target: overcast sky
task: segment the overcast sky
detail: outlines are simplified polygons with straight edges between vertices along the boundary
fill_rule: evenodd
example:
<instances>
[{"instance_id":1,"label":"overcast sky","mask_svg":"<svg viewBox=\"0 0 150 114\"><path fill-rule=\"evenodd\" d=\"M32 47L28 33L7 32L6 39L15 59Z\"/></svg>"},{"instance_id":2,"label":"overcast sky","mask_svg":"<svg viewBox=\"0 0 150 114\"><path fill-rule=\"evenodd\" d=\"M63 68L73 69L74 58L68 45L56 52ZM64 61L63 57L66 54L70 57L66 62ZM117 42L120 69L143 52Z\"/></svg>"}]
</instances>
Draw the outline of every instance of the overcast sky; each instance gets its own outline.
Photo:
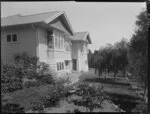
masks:
<instances>
[{"instance_id":1,"label":"overcast sky","mask_svg":"<svg viewBox=\"0 0 150 114\"><path fill-rule=\"evenodd\" d=\"M89 47L93 52L95 49L99 49L101 46L105 46L108 42L112 44L116 42L121 40L122 37L125 37L126 39L130 39L133 33L134 33L136 17L142 10L142 9L146 7L145 3L134 3L130 2L128 3L122 2L118 3L114 2L115 3L109 2L73 2L69 2L65 1L67 2L1 2L1 17L4 17L16 14L20 14L25 15L37 13L47 12L56 11L65 11L68 18L75 32L84 31L88 31L90 34L92 42L92 45L89 45Z\"/></svg>"}]
</instances>

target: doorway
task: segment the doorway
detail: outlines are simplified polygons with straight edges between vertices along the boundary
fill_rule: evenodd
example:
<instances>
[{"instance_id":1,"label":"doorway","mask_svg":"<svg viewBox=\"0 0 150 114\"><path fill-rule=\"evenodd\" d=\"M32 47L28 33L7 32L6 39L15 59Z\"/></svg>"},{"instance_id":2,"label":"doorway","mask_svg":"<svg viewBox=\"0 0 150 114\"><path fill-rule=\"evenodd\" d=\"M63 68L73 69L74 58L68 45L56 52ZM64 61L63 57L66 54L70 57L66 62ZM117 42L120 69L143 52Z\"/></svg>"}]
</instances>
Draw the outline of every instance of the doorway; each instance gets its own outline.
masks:
<instances>
[{"instance_id":1,"label":"doorway","mask_svg":"<svg viewBox=\"0 0 150 114\"><path fill-rule=\"evenodd\" d=\"M77 68L77 60L75 59L73 59L73 70L75 70L76 72Z\"/></svg>"}]
</instances>

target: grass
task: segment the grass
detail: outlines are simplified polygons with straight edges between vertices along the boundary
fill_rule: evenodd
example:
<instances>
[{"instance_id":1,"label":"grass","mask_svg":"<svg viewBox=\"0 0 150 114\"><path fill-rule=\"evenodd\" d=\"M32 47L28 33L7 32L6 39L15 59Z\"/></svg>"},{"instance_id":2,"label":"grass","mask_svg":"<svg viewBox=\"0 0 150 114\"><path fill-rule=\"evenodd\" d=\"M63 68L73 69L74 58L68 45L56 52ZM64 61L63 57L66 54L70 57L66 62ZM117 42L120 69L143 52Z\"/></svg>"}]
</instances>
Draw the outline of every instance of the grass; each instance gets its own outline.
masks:
<instances>
[{"instance_id":1,"label":"grass","mask_svg":"<svg viewBox=\"0 0 150 114\"><path fill-rule=\"evenodd\" d=\"M39 98L48 94L48 87L51 85L41 85L43 86L35 87L25 88L22 90L15 91L10 93L5 94L5 97L9 98L9 101L8 102L12 103L19 104L23 107L24 107L27 112L28 109L29 111L32 105L31 102L33 102L39 100Z\"/></svg>"}]
</instances>

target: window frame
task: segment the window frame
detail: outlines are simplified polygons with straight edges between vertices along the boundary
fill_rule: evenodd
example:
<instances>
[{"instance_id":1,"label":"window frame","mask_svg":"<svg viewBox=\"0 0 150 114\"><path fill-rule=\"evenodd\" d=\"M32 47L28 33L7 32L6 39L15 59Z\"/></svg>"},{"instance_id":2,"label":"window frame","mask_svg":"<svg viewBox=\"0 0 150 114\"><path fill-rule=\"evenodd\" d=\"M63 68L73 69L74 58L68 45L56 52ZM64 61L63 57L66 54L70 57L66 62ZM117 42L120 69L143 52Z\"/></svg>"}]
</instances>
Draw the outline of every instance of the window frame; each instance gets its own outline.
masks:
<instances>
[{"instance_id":1,"label":"window frame","mask_svg":"<svg viewBox=\"0 0 150 114\"><path fill-rule=\"evenodd\" d=\"M14 43L18 43L19 42L18 38L18 34L14 33L10 34L7 34L6 37L6 42L9 44ZM16 41L13 40L13 36L16 35ZM8 36L10 36L10 42L8 42Z\"/></svg>"},{"instance_id":2,"label":"window frame","mask_svg":"<svg viewBox=\"0 0 150 114\"><path fill-rule=\"evenodd\" d=\"M64 62L57 62L57 71L63 71L64 69Z\"/></svg>"}]
</instances>

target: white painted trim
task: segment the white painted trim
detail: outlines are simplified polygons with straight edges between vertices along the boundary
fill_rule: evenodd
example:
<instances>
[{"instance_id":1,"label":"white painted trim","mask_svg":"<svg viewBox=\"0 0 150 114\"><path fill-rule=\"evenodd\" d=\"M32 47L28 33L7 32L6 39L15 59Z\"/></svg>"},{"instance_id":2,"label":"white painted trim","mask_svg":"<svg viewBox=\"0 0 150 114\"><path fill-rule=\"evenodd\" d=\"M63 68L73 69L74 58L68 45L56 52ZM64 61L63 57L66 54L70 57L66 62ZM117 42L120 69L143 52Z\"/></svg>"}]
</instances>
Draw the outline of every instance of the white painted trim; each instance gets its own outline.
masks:
<instances>
[{"instance_id":1,"label":"white painted trim","mask_svg":"<svg viewBox=\"0 0 150 114\"><path fill-rule=\"evenodd\" d=\"M48 24L49 23L61 15L65 15L64 16L67 22L72 33L73 35L74 33L73 29L64 11L60 11L62 12L56 13L58 14L54 16L43 21Z\"/></svg>"},{"instance_id":2,"label":"white painted trim","mask_svg":"<svg viewBox=\"0 0 150 114\"><path fill-rule=\"evenodd\" d=\"M53 20L57 18L59 16L63 14L62 10L61 12L57 13L57 15L55 15L52 17L45 20L43 21L48 24L49 23Z\"/></svg>"},{"instance_id":3,"label":"white painted trim","mask_svg":"<svg viewBox=\"0 0 150 114\"><path fill-rule=\"evenodd\" d=\"M19 41L18 34L16 33L11 33L6 35L6 39L4 40L6 40L6 44L9 44L7 45L12 44L19 44L20 42ZM17 41L16 42L12 42L12 41L11 42L7 42L7 35L11 35L11 40L12 40L12 35L15 34L17 35Z\"/></svg>"},{"instance_id":4,"label":"white painted trim","mask_svg":"<svg viewBox=\"0 0 150 114\"><path fill-rule=\"evenodd\" d=\"M73 28L72 27L69 21L69 20L66 15L64 11L64 15L67 21L70 28L72 32L73 35L74 33Z\"/></svg>"}]
</instances>

